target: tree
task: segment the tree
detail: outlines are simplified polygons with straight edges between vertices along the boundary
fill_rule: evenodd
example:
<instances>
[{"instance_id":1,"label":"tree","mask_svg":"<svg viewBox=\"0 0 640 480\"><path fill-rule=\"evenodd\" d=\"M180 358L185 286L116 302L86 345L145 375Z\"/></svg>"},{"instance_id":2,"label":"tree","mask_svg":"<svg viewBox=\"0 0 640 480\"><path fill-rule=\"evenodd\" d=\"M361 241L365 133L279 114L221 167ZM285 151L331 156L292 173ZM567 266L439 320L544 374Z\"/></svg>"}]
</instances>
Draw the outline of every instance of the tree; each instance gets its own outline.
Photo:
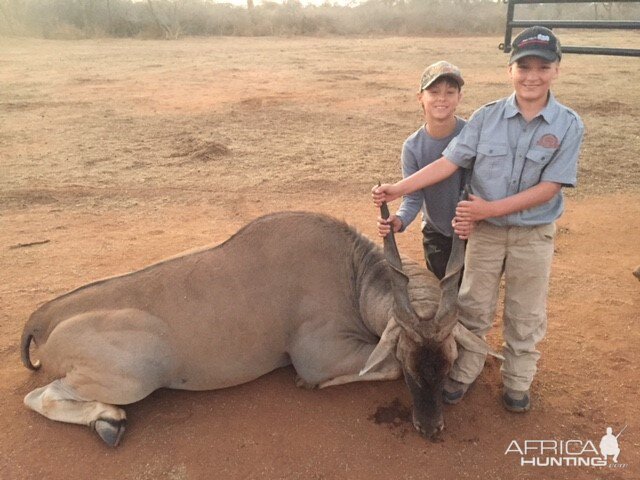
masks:
<instances>
[{"instance_id":1,"label":"tree","mask_svg":"<svg viewBox=\"0 0 640 480\"><path fill-rule=\"evenodd\" d=\"M162 19L151 0L147 0L147 4L152 17L155 23L162 32L166 40L167 39L176 39L179 37L181 30L178 15L178 0L172 0L163 2L164 6Z\"/></svg>"}]
</instances>

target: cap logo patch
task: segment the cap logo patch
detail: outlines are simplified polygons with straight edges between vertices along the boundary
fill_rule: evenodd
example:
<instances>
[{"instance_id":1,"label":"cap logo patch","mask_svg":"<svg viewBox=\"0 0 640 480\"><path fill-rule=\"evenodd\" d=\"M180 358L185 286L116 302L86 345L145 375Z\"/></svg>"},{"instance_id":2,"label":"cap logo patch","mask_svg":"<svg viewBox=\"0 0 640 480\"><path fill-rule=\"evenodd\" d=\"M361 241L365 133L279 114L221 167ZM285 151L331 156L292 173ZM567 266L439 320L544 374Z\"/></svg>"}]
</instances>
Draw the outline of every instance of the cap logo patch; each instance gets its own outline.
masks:
<instances>
[{"instance_id":1,"label":"cap logo patch","mask_svg":"<svg viewBox=\"0 0 640 480\"><path fill-rule=\"evenodd\" d=\"M521 40L519 44L518 43L518 48L525 48L531 45L546 45L549 43L550 37L545 35L540 34L535 37L531 37Z\"/></svg>"},{"instance_id":2,"label":"cap logo patch","mask_svg":"<svg viewBox=\"0 0 640 480\"><path fill-rule=\"evenodd\" d=\"M538 140L537 145L542 147L545 148L558 148L560 145L559 139L554 135L552 134L545 134Z\"/></svg>"}]
</instances>

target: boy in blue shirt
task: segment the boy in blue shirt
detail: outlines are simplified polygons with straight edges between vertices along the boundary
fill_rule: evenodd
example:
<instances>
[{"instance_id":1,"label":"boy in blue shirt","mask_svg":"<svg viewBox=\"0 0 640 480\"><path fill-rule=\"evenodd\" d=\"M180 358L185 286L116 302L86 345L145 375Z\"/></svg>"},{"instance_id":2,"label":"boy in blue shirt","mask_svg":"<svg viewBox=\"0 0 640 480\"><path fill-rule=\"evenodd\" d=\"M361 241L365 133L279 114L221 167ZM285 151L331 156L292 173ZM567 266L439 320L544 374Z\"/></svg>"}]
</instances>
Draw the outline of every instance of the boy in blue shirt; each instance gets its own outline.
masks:
<instances>
[{"instance_id":1,"label":"boy in blue shirt","mask_svg":"<svg viewBox=\"0 0 640 480\"><path fill-rule=\"evenodd\" d=\"M442 180L461 168L473 168L470 184L472 193L467 201L459 202L455 217L467 222L476 222L476 226L468 241L465 268L458 301L458 320L476 335L483 337L492 327L501 277L505 279L504 339L503 352L505 359L501 369L504 386L502 400L506 409L516 412L528 411L530 407L529 390L540 354L535 348L546 332L546 303L555 232L555 221L563 211L562 186L575 187L578 157L584 129L579 115L556 101L550 89L559 72L561 53L560 43L551 31L543 27L531 27L520 33L513 41L509 72L515 92L511 96L486 105L475 112L461 132L443 152L443 157L398 183L372 188L373 201L378 205ZM459 355L444 386L444 402L457 404L484 367L485 356L459 347Z\"/></svg>"},{"instance_id":2,"label":"boy in blue shirt","mask_svg":"<svg viewBox=\"0 0 640 480\"><path fill-rule=\"evenodd\" d=\"M403 179L408 177L441 157L443 151L454 137L461 131L466 122L454 114L462 96L461 88L465 84L460 71L456 66L444 61L439 61L427 67L422 74L419 91L417 95L424 117L424 124L404 141L401 158ZM393 227L394 232L403 232L415 218L419 211L422 211L422 225L424 254L427 267L439 279L443 279L451 250L453 232L452 221L458 201L463 179L463 170L458 170L449 177L435 185L419 190L404 197L398 211L386 220L378 217L378 227L379 235L385 237Z\"/></svg>"}]
</instances>

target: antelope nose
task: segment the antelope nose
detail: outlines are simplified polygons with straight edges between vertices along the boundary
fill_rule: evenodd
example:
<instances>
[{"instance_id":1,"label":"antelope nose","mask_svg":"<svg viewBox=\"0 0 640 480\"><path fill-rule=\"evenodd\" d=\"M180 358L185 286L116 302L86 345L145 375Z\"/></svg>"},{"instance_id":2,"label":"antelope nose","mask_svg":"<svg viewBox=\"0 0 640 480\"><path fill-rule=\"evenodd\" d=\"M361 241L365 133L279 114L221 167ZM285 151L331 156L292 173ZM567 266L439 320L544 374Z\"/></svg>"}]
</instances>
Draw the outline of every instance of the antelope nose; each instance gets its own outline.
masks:
<instances>
[{"instance_id":1,"label":"antelope nose","mask_svg":"<svg viewBox=\"0 0 640 480\"><path fill-rule=\"evenodd\" d=\"M414 427L421 435L434 441L437 441L440 433L443 431L444 427L444 422L445 421L441 420L430 428L429 429L424 427L421 422L414 418L413 423Z\"/></svg>"},{"instance_id":2,"label":"antelope nose","mask_svg":"<svg viewBox=\"0 0 640 480\"><path fill-rule=\"evenodd\" d=\"M431 434L428 438L433 442L439 442L443 441L440 434L444 429L444 422L440 421L435 427Z\"/></svg>"}]
</instances>

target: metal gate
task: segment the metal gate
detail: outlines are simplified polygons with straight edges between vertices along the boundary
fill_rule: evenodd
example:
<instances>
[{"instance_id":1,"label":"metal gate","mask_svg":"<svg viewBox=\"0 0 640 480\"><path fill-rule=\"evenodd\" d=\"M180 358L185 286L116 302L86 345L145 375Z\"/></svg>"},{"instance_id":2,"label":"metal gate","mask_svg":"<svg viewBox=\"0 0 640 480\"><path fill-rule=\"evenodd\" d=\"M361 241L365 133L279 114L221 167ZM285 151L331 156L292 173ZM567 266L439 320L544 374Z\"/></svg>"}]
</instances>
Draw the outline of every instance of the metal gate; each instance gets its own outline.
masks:
<instances>
[{"instance_id":1,"label":"metal gate","mask_svg":"<svg viewBox=\"0 0 640 480\"><path fill-rule=\"evenodd\" d=\"M507 53L511 52L512 34L513 28L525 28L537 25L546 27L550 29L557 28L606 29L617 30L640 30L640 21L612 21L596 20L592 21L554 20L514 20L515 6L519 4L546 4L569 3L640 3L640 0L610 0L606 2L594 2L590 0L503 0L507 5L507 18L504 42L499 45L500 49ZM576 46L562 46L562 53L569 53L623 56L640 56L640 49Z\"/></svg>"}]
</instances>

